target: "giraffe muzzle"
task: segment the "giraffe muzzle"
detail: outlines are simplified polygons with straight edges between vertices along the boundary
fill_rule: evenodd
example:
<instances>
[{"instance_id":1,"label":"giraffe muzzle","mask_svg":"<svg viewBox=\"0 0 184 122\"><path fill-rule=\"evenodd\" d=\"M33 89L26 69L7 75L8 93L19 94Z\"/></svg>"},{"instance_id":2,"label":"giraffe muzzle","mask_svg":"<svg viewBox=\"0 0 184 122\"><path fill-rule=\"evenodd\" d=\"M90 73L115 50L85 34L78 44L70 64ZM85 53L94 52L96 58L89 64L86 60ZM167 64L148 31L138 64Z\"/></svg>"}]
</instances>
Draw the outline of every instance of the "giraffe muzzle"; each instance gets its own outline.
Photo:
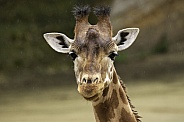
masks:
<instances>
[{"instance_id":1,"label":"giraffe muzzle","mask_svg":"<svg viewBox=\"0 0 184 122\"><path fill-rule=\"evenodd\" d=\"M90 76L86 74L84 75L83 76L80 83L78 85L78 90L81 95L87 100L90 100L91 101L97 98L98 98L99 95L104 88L104 86L103 82L100 82L100 78L99 75L96 75Z\"/></svg>"}]
</instances>

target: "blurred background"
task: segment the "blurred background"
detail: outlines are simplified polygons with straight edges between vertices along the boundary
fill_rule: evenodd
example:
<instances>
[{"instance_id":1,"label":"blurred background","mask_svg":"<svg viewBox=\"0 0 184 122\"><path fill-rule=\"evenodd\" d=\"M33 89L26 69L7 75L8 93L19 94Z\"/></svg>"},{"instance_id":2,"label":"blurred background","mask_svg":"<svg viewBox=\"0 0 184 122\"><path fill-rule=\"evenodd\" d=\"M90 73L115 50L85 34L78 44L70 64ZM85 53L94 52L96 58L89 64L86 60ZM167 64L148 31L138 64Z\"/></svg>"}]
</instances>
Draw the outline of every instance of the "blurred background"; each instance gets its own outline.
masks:
<instances>
[{"instance_id":1,"label":"blurred background","mask_svg":"<svg viewBox=\"0 0 184 122\"><path fill-rule=\"evenodd\" d=\"M114 36L121 28L136 27L140 28L140 33L135 43L128 49L124 51L116 58L115 65L118 73L127 85L129 95L141 116L143 121L154 122L171 122L175 121L180 122L184 121L184 68L184 1L182 0L100 0L72 0L68 1L52 0L25 0L27 1L19 0L14 1L8 0L0 0L0 121L5 122L67 122L95 122L94 118L91 103L86 101L78 94L73 68L73 63L68 55L55 52L46 42L43 38L43 34L47 32L60 32L65 33L68 37L73 38L74 34L73 32L75 24L75 20L71 12L74 5L85 4L89 4L90 6L107 5L111 7L111 19ZM93 14L89 18L90 23L95 24L97 21Z\"/></svg>"}]
</instances>

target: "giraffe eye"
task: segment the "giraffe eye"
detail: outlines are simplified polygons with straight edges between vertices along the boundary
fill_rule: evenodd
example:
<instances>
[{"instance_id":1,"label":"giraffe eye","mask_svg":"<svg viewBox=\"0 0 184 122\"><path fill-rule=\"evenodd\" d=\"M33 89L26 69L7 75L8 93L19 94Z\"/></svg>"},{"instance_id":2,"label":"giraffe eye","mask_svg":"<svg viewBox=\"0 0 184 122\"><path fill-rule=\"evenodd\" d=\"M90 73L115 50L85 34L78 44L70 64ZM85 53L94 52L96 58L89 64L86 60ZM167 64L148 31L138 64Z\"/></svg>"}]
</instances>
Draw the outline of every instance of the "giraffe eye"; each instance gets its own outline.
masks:
<instances>
[{"instance_id":1,"label":"giraffe eye","mask_svg":"<svg viewBox=\"0 0 184 122\"><path fill-rule=\"evenodd\" d=\"M118 53L116 52L111 52L109 56L108 57L113 61L114 61L116 56L118 56Z\"/></svg>"},{"instance_id":2,"label":"giraffe eye","mask_svg":"<svg viewBox=\"0 0 184 122\"><path fill-rule=\"evenodd\" d=\"M69 54L71 57L73 61L78 57L76 53L72 51L73 52L69 52Z\"/></svg>"}]
</instances>

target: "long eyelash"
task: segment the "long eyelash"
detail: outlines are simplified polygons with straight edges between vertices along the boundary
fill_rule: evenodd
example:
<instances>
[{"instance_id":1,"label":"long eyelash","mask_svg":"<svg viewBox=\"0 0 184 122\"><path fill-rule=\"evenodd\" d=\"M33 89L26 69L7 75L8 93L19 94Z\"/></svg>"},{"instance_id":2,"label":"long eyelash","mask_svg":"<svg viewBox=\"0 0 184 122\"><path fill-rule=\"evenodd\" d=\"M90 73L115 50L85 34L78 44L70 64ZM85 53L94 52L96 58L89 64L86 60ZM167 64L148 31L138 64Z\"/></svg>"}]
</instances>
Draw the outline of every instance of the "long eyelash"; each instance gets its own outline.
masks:
<instances>
[{"instance_id":1,"label":"long eyelash","mask_svg":"<svg viewBox=\"0 0 184 122\"><path fill-rule=\"evenodd\" d=\"M108 57L112 60L114 61L116 56L118 56L118 53L116 52L111 52L109 56Z\"/></svg>"},{"instance_id":2,"label":"long eyelash","mask_svg":"<svg viewBox=\"0 0 184 122\"><path fill-rule=\"evenodd\" d=\"M72 52L69 52L69 54L73 61L78 57L76 53L74 51L70 51Z\"/></svg>"}]
</instances>

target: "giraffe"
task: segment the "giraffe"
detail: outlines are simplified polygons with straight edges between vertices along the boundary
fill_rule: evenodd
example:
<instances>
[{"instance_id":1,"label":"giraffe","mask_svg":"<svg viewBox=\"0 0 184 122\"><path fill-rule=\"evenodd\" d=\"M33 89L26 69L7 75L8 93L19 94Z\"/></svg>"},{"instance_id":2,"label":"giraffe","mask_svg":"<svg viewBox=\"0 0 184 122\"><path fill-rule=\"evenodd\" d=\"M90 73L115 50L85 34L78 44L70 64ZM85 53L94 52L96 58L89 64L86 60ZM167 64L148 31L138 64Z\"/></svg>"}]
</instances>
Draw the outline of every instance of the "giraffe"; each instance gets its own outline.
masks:
<instances>
[{"instance_id":1,"label":"giraffe","mask_svg":"<svg viewBox=\"0 0 184 122\"><path fill-rule=\"evenodd\" d=\"M56 51L62 53L68 53L71 57L74 63L74 70L78 87L77 90L83 97L85 99L92 102L94 113L95 118L97 122L141 122L140 117L132 104L126 92L126 88L123 82L117 74L113 63L117 55L118 57L118 52L126 49L134 42L139 32L139 28L128 28L119 30L116 36L112 37L112 28L110 20L110 7L103 6L99 7L94 7L93 12L96 16L98 20L97 24L91 25L88 21L88 17L92 9L87 5L84 6L75 6L73 10L73 14L76 20L76 23L74 31L75 34L74 39L71 39L64 34L55 32L49 33L45 33L44 37L48 44Z\"/></svg>"}]
</instances>

